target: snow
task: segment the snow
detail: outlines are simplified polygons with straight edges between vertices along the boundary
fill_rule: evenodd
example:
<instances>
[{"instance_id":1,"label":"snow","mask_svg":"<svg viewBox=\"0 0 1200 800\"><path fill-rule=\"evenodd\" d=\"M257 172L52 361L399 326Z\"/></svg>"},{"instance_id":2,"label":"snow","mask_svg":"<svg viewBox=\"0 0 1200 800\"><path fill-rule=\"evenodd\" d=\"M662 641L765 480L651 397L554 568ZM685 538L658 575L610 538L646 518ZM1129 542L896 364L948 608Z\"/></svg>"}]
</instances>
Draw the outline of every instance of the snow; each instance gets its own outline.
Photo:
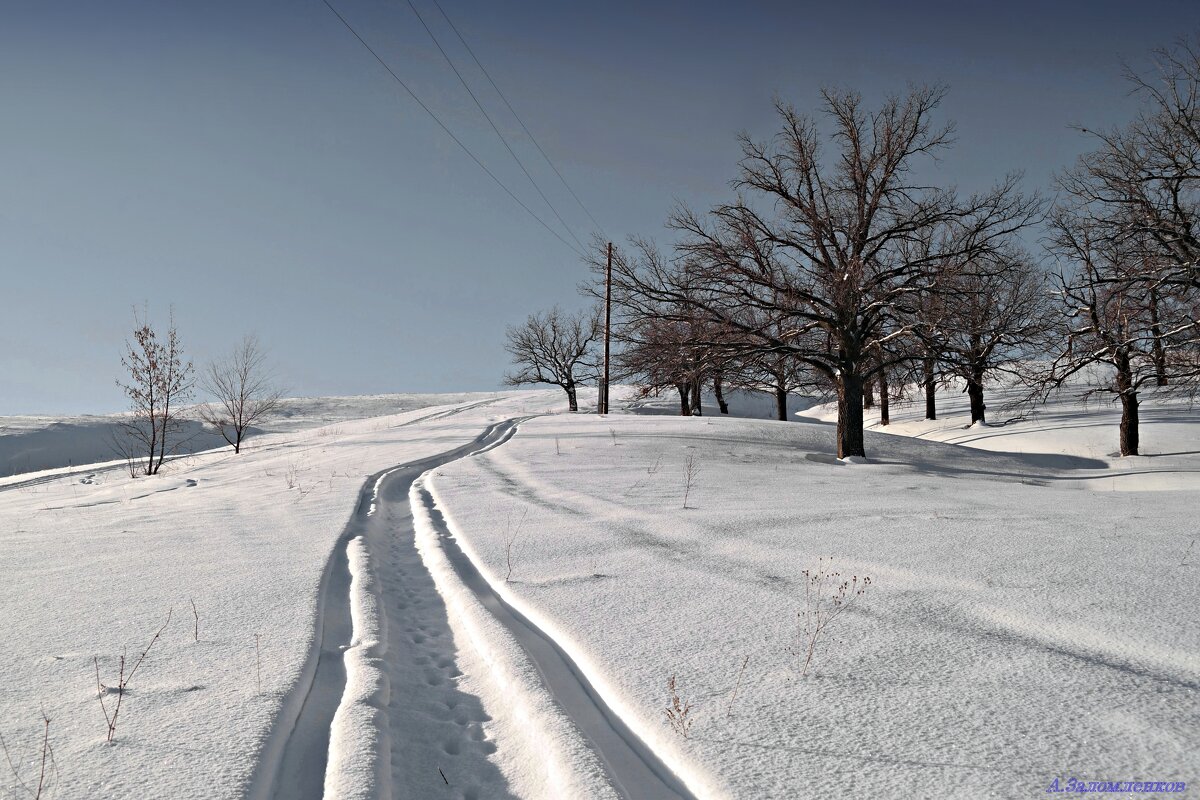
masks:
<instances>
[{"instance_id":1,"label":"snow","mask_svg":"<svg viewBox=\"0 0 1200 800\"><path fill-rule=\"evenodd\" d=\"M118 469L0 488L0 611L6 645L0 663L9 689L0 700L0 731L25 777L39 752L42 710L52 719L50 734L60 779L55 798L228 797L262 796L264 779L279 746L311 680L321 579L367 475L470 442L495 419L562 408L561 391L504 393L457 404L254 438L239 457L225 450L174 462L158 477L133 479ZM173 620L130 684L112 746L104 743L105 725L96 695L95 655L105 684L115 685L121 649L136 658L171 610ZM505 720L474 725L484 740L503 739ZM199 641L193 641L192 600L199 613ZM13 778L0 769L0 789L13 791ZM453 664L454 644L443 644Z\"/></svg>"},{"instance_id":2,"label":"snow","mask_svg":"<svg viewBox=\"0 0 1200 800\"><path fill-rule=\"evenodd\" d=\"M593 753L584 746L566 718L543 688L542 679L517 642L458 578L444 550L438 545L433 513L422 497L424 484L416 484L410 495L417 531L416 545L450 612L448 616L456 642L465 642L460 666L469 677L459 687L481 698L484 706L516 722L517 735L509 738L508 747L513 751L500 764L514 797L610 798L614 796L604 780L602 769Z\"/></svg>"},{"instance_id":3,"label":"snow","mask_svg":"<svg viewBox=\"0 0 1200 800\"><path fill-rule=\"evenodd\" d=\"M13 475L44 472L74 465L92 465L104 462L123 463L115 461L113 437L124 414L71 416L20 416L0 417L0 479ZM493 398L495 393L391 394L356 397L284 398L275 412L252 430L251 434L293 432L330 425L338 422L391 415L422 408ZM200 424L185 408L177 453L190 454L226 446L221 436Z\"/></svg>"},{"instance_id":4,"label":"snow","mask_svg":"<svg viewBox=\"0 0 1200 800\"><path fill-rule=\"evenodd\" d=\"M450 524L494 587L553 634L629 723L702 797L934 796L1019 797L1044 792L1054 778L1185 780L1200 768L1200 633L1194 522L1200 426L1172 422L1171 455L1132 472L1093 452L1062 452L1091 418L1060 406L1060 431L1047 413L1034 423L1004 427L1029 453L996 453L904 436L867 433L868 460L844 470L834 457L832 425L709 418L555 416L529 421L506 447L440 468L428 481ZM823 557L846 575L871 576L872 586L819 640L810 674L799 676L804 570L815 570ZM693 707L690 737L674 734L664 718L671 675ZM511 581L505 582L505 518L526 518ZM701 467L686 510L681 507L688 454ZM735 700L732 692L745 657L750 658ZM1152 443L1158 434L1153 421L1143 436ZM960 434L964 420L943 423Z\"/></svg>"},{"instance_id":5,"label":"snow","mask_svg":"<svg viewBox=\"0 0 1200 800\"><path fill-rule=\"evenodd\" d=\"M376 798L390 800L390 744L386 739L386 709L390 700L390 682L383 664L388 652L380 591L363 536L352 539L348 551L351 577L350 599L354 635L345 654L347 681L342 699L333 720L324 791L325 798Z\"/></svg>"},{"instance_id":6,"label":"snow","mask_svg":"<svg viewBox=\"0 0 1200 800\"><path fill-rule=\"evenodd\" d=\"M912 402L892 403L889 426L879 426L878 409L865 411L867 430L943 442L996 452L1053 453L1083 455L1116 465L1119 461L1119 440L1120 404L1107 395L1097 395L1086 401L1078 399L1079 387L1068 387L1050 396L1046 404L1032 407L1015 404L1025 394L1020 388L989 387L985 396L988 423L971 425L967 395L955 386L937 393L938 421L925 421L923 395ZM1186 397L1159 396L1152 389L1139 393L1143 403L1140 412L1141 454L1158 459L1197 454L1185 452L1200 444L1200 410ZM798 419L836 422L836 404L829 403L801 410Z\"/></svg>"},{"instance_id":7,"label":"snow","mask_svg":"<svg viewBox=\"0 0 1200 800\"><path fill-rule=\"evenodd\" d=\"M828 407L791 397L792 423L772 422L773 397L729 392L735 415L673 418L675 399L614 394L631 413L566 415L561 391L549 390L397 401L385 398L312 400L235 456L223 449L170 462L159 477L132 479L120 469L79 469L81 459L60 447L59 472L0 484L0 620L5 621L0 732L25 778L40 757L41 711L49 715L61 798L269 798L276 769L328 759L323 788L296 769L288 797L610 798L614 765L599 757L553 675L463 576L461 558L572 662L592 691L698 797L1023 797L1044 792L1054 779L1187 780L1200 768L1200 594L1194 513L1200 463L1200 419L1186 406L1150 397L1143 411L1143 457L1115 459L1116 421L1111 408L1059 398L1035 417L1007 424L999 398L989 399L989 426L968 429L964 397L940 395L942 421L925 423L917 406L893 405L893 425L866 435L868 459L836 460ZM822 565L873 581L819 639L808 674L800 675L805 573ZM111 746L96 696L94 654L110 686L122 648L135 660L170 610L173 619L131 683ZM664 714L672 675L693 723L686 738L671 729ZM485 428L522 418L512 439L480 440ZM333 691L324 731L310 724L321 693ZM0 764L0 796L20 790ZM682 507L688 460L699 470ZM192 600L200 613L198 642L193 637Z\"/></svg>"}]
</instances>

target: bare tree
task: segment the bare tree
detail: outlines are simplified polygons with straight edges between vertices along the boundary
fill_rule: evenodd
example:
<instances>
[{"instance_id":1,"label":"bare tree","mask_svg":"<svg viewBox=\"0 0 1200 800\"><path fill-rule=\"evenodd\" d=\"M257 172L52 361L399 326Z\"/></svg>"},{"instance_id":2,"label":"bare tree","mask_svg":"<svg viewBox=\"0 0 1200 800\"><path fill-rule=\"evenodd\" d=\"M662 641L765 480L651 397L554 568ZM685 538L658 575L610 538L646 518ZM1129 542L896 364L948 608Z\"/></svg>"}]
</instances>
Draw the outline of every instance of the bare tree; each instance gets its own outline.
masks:
<instances>
[{"instance_id":1,"label":"bare tree","mask_svg":"<svg viewBox=\"0 0 1200 800\"><path fill-rule=\"evenodd\" d=\"M941 315L926 339L945 373L962 381L969 398L971 423L986 423L985 381L998 372L1027 378L1029 361L1046 353L1053 312L1046 277L1026 253L1014 248L1000 248L968 262L947 273L940 296Z\"/></svg>"},{"instance_id":2,"label":"bare tree","mask_svg":"<svg viewBox=\"0 0 1200 800\"><path fill-rule=\"evenodd\" d=\"M1129 126L1109 133L1086 131L1100 141L1100 147L1083 159L1073 176L1075 188L1085 185L1095 205L1107 206L1124 224L1122 235L1139 237L1152 257L1143 267L1151 266L1162 287L1169 289L1200 290L1200 34L1154 52L1155 73L1149 79L1126 66L1126 78L1148 104Z\"/></svg>"},{"instance_id":3,"label":"bare tree","mask_svg":"<svg viewBox=\"0 0 1200 800\"><path fill-rule=\"evenodd\" d=\"M730 366L731 342L709 321L698 314L689 316L683 309L667 313L622 314L614 336L623 346L618 358L620 373L627 378L637 378L650 390L673 388L679 393L681 416L702 416L702 386L711 381L723 414L728 412L723 393L723 384Z\"/></svg>"},{"instance_id":4,"label":"bare tree","mask_svg":"<svg viewBox=\"0 0 1200 800\"><path fill-rule=\"evenodd\" d=\"M812 376L795 357L792 353L785 351L768 351L755 353L743 359L735 374L734 383L739 387L769 392L775 400L775 418L780 421L788 421L787 401L789 394L799 389L812 386L813 382Z\"/></svg>"},{"instance_id":5,"label":"bare tree","mask_svg":"<svg viewBox=\"0 0 1200 800\"><path fill-rule=\"evenodd\" d=\"M1064 343L1047 377L1047 385L1060 386L1069 378L1088 369L1108 368L1108 379L1097 385L1089 383L1082 392L1085 397L1096 393L1109 393L1122 404L1119 443L1121 456L1138 455L1140 445L1139 418L1139 391L1151 382L1171 384L1163 390L1194 392L1200 380L1200 329L1194 309L1181 304L1164 304L1160 298L1151 303L1151 292L1135 258L1129 258L1128 249L1110 236L1111 230L1101 222L1064 207L1052 219L1054 250L1074 268L1059 275L1059 292L1065 317Z\"/></svg>"},{"instance_id":6,"label":"bare tree","mask_svg":"<svg viewBox=\"0 0 1200 800\"><path fill-rule=\"evenodd\" d=\"M838 399L837 455L863 455L863 384L892 363L893 341L909 335L913 325L909 311L921 291L937 284L943 264L967 258L1039 219L1041 201L1018 194L1014 175L989 191L961 201L950 192L928 187L912 175L920 157L932 155L950 143L951 127L934 127L931 119L945 92L938 87L912 89L906 96L889 98L878 111L868 112L856 92L824 91L824 112L832 131L823 137L815 121L780 103L777 107L783 126L773 143L761 144L743 136L741 173L734 185L746 195L701 217L685 209L676 212L670 224L680 237L674 259L663 259L653 248L635 240L633 254L614 259L615 293L624 302L641 297L660 302L681 298L725 329L739 332L759 350L788 352L835 387ZM943 230L926 253L913 253L906 245L935 228ZM835 146L832 158L821 151L826 138Z\"/></svg>"},{"instance_id":7,"label":"bare tree","mask_svg":"<svg viewBox=\"0 0 1200 800\"><path fill-rule=\"evenodd\" d=\"M919 376L917 380L923 391L926 420L937 420L936 390L939 383L937 356L941 346L939 335L942 328L941 323L944 316L944 309L941 292L923 292L918 295L916 307L916 316L918 323L913 335L917 343L912 361L919 367Z\"/></svg>"},{"instance_id":8,"label":"bare tree","mask_svg":"<svg viewBox=\"0 0 1200 800\"><path fill-rule=\"evenodd\" d=\"M646 390L656 392L663 389L675 388L679 396L681 416L691 416L700 403L694 392L704 381L703 352L697 352L690 346L687 320L669 320L648 316L619 327L619 338L623 346L617 358L619 374L626 378L637 378Z\"/></svg>"},{"instance_id":9,"label":"bare tree","mask_svg":"<svg viewBox=\"0 0 1200 800\"><path fill-rule=\"evenodd\" d=\"M547 384L559 386L567 393L570 411L578 411L577 392L578 385L598 379L599 370L595 350L598 339L603 331L599 311L593 310L569 314L555 307L547 312L531 315L524 324L507 328L507 348L519 370L505 375L504 382L510 385Z\"/></svg>"},{"instance_id":10,"label":"bare tree","mask_svg":"<svg viewBox=\"0 0 1200 800\"><path fill-rule=\"evenodd\" d=\"M161 339L148 321L139 318L135 311L135 327L132 341L127 340L122 363L129 375L128 382L116 381L131 402L131 416L120 423L115 438L116 446L132 465L137 464L144 475L157 474L166 456L174 452L180 444L177 440L182 420L179 413L180 404L190 398L194 380L194 370L191 360L184 361L182 348L172 315L165 340Z\"/></svg>"},{"instance_id":11,"label":"bare tree","mask_svg":"<svg viewBox=\"0 0 1200 800\"><path fill-rule=\"evenodd\" d=\"M1120 454L1133 456L1139 452L1139 390L1153 382L1163 391L1194 392L1200 384L1200 154L1200 42L1185 41L1156 53L1157 76L1150 80L1127 69L1126 77L1148 102L1131 124L1105 132L1083 129L1098 145L1057 179L1062 198L1052 220L1052 251L1067 264L1057 280L1067 319L1063 344L1048 379L1050 385L1060 385L1069 377L1097 366L1109 368L1111 380L1084 391L1112 393L1121 403Z\"/></svg>"},{"instance_id":12,"label":"bare tree","mask_svg":"<svg viewBox=\"0 0 1200 800\"><path fill-rule=\"evenodd\" d=\"M247 335L233 352L225 358L211 361L200 377L200 387L215 398L215 403L205 404L198 409L202 421L211 426L239 453L244 437L251 426L265 418L279 407L283 391L274 384L267 368L266 355L255 336Z\"/></svg>"}]
</instances>

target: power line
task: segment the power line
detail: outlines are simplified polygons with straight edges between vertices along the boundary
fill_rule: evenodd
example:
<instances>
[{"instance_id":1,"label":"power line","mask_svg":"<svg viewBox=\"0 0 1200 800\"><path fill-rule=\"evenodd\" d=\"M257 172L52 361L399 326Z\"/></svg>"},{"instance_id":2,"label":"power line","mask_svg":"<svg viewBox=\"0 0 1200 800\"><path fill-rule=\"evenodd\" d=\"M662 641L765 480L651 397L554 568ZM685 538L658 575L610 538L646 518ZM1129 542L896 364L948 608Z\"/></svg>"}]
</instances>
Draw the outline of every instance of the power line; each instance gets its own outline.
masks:
<instances>
[{"instance_id":1,"label":"power line","mask_svg":"<svg viewBox=\"0 0 1200 800\"><path fill-rule=\"evenodd\" d=\"M501 132L464 77L412 1L407 0L410 7L433 42L495 133L551 212L558 220L582 251L586 249L582 243L554 206Z\"/></svg>"},{"instance_id":2,"label":"power line","mask_svg":"<svg viewBox=\"0 0 1200 800\"><path fill-rule=\"evenodd\" d=\"M566 180L563 175L541 146L481 62L453 22L448 16L438 0L431 0L462 44L521 127L564 186L598 231L603 232L602 228Z\"/></svg>"},{"instance_id":3,"label":"power line","mask_svg":"<svg viewBox=\"0 0 1200 800\"><path fill-rule=\"evenodd\" d=\"M447 126L415 93L397 74L328 0L321 0L326 6L388 73L408 94L467 155L516 203L544 228L580 258L585 256L535 213L500 180Z\"/></svg>"}]
</instances>

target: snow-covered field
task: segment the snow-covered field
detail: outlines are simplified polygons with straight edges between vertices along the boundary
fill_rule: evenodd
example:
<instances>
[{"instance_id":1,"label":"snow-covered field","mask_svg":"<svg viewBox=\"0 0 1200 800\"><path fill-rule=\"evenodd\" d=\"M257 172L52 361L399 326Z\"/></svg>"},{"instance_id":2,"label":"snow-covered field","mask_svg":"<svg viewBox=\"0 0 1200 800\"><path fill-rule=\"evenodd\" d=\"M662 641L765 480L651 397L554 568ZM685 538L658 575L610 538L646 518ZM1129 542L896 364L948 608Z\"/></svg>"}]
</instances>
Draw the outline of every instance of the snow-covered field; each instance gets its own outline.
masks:
<instances>
[{"instance_id":1,"label":"snow-covered field","mask_svg":"<svg viewBox=\"0 0 1200 800\"><path fill-rule=\"evenodd\" d=\"M902 436L868 435L869 463L846 465L833 459L833 426L721 418L553 417L529 421L506 447L440 468L430 484L447 517L502 592L555 635L647 741L667 757L702 797L1023 797L1043 794L1053 780L1191 780L1200 770L1200 555L1195 547L1200 425L1150 421L1142 432L1149 451L1178 453L1121 462L1061 453L1092 421L1062 405L1006 431L1031 454L1000 454ZM823 560L845 576L871 577L871 587L828 627L804 677L805 570L818 571ZM694 721L688 737L675 734L664 716L672 675ZM505 582L514 519L523 521L515 540L511 581ZM947 406L946 436L963 426ZM684 509L688 459L697 471ZM1115 441L1115 421L1093 431Z\"/></svg>"},{"instance_id":2,"label":"snow-covered field","mask_svg":"<svg viewBox=\"0 0 1200 800\"><path fill-rule=\"evenodd\" d=\"M65 467L109 462L117 458L113 438L122 415L86 415L82 416L18 416L0 417L0 478ZM344 421L391 415L438 405L486 399L496 395L482 392L451 394L394 394L354 397L285 398L274 413L253 429L252 434L294 432ZM176 452L187 454L223 447L225 443L217 434L193 419L184 421Z\"/></svg>"},{"instance_id":3,"label":"snow-covered field","mask_svg":"<svg viewBox=\"0 0 1200 800\"><path fill-rule=\"evenodd\" d=\"M368 474L469 443L493 420L565 407L555 392L522 392L462 398L467 402L253 438L239 457L227 449L170 463L158 477L132 479L120 468L0 489L0 633L5 644L0 660L7 690L0 697L0 731L23 780L37 782L43 711L51 720L50 735L59 778L55 798L238 798L263 788L261 757L290 732L279 725L297 695L303 700L313 648L321 580ZM171 622L131 682L121 707L114 744L105 745L106 724L97 696L94 657L99 657L100 680L115 689L122 651L132 665L171 612ZM5 762L0 762L0 797L24 796ZM106 696L111 714L116 694Z\"/></svg>"},{"instance_id":4,"label":"snow-covered field","mask_svg":"<svg viewBox=\"0 0 1200 800\"><path fill-rule=\"evenodd\" d=\"M236 458L225 450L174 461L161 477L132 480L118 468L0 486L0 665L9 689L0 698L0 732L23 780L36 782L44 711L58 771L54 798L266 797L276 768L297 758L295 744L326 747L318 731L301 729L323 681L313 678L321 631L336 628L329 595L347 592L349 689L338 693L326 797L576 798L614 796L605 770L634 774L593 751L572 702L546 691L560 682L464 577L461 553L507 606L531 621L578 671L586 687L699 797L1024 797L1042 795L1055 779L1189 781L1200 772L1200 546L1194 518L1200 477L1200 421L1185 407L1144 409L1143 458L1115 460L1116 422L1109 410L1058 402L1028 422L967 430L954 394L941 396L944 421L924 424L917 409L894 408L889 434L868 433L868 462L844 465L833 457L833 428L825 422L669 416L670 395L606 417L565 414L558 390L432 398L425 408L389 414L387 403L341 399L294 414L319 424L336 404L336 423L260 435ZM806 675L804 619L822 605L805 599L805 575L823 567L872 582L819 637ZM115 686L122 648L135 661L170 611L172 620L129 685L111 746L96 693L95 655L105 684ZM433 469L409 489L391 467L469 445L491 424L521 418L513 438ZM667 722L668 679L673 677L690 726L685 737ZM765 418L773 406L751 396L731 398L735 413ZM0 797L26 795L0 760ZM829 410L797 399L799 419L818 420ZM340 552L347 561L346 587L329 578ZM322 786L300 785L296 797L322 797Z\"/></svg>"}]
</instances>

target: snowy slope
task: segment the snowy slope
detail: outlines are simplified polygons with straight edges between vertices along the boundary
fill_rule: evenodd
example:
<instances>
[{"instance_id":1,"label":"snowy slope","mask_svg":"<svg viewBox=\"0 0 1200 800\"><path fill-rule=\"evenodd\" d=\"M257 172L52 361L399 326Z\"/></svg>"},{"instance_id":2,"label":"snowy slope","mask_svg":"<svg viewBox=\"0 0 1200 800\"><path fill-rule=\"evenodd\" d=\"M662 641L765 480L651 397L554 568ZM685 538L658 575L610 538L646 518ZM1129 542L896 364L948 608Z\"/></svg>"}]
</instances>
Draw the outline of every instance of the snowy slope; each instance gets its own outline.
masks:
<instances>
[{"instance_id":1,"label":"snowy slope","mask_svg":"<svg viewBox=\"0 0 1200 800\"><path fill-rule=\"evenodd\" d=\"M1043 793L1054 779L1187 780L1200 771L1200 561L1194 520L1200 463L1195 453L1145 461L1135 473L1098 458L1060 453L1061 443L1023 440L1032 454L995 453L906 437L868 434L869 463L846 465L833 458L833 426L812 423L614 415L543 418L526 423L511 443L476 459L440 467L429 483L449 523L500 592L559 639L633 726L702 796L758 798L895 797L1025 797ZM872 586L819 640L809 674L801 677L805 570L818 570L822 557L845 575L871 576ZM672 674L694 722L687 738L671 731L664 714ZM1196 450L1197 426L1188 424L1175 450ZM688 457L699 471L683 509ZM1072 425L1091 424L1076 413Z\"/></svg>"},{"instance_id":2,"label":"snowy slope","mask_svg":"<svg viewBox=\"0 0 1200 800\"><path fill-rule=\"evenodd\" d=\"M409 489L384 477L390 467L465 447L498 421L562 411L561 391L444 398L462 402L366 419L375 400L318 402L295 418L336 424L261 435L237 458L223 451L178 460L161 477L133 480L117 469L0 486L0 665L11 689L0 697L0 732L23 779L37 774L42 710L50 717L60 798L261 798L281 758L307 759L295 745L325 747L332 730L331 771L322 782L298 770L286 797L598 798L614 796L609 777L527 653L449 564L463 552L505 601L553 639L600 697L698 797L1021 797L1043 793L1055 778L1186 780L1200 768L1200 637L1195 510L1200 427L1173 412L1157 424L1174 426L1165 454L1117 461L1053 432L1087 430L1093 421L1064 405L1032 422L1000 428L1008 453L927 440L997 432L965 429L951 414L933 429L899 409L893 435L868 433L868 464L837 463L830 424L636 414L538 416L520 423L513 438L482 453L435 467ZM314 683L318 622L333 591L347 601L350 683L331 698L338 713L327 730L289 729ZM804 573L824 563L873 584L819 639L808 674L802 676ZM135 660L170 610L174 615L125 695L114 743L107 746L92 656L112 686L122 648ZM663 715L672 674L692 723L687 738L673 731ZM341 537L350 535L345 585L319 592ZM734 412L766 415L772 407L751 397ZM0 763L0 798L21 791ZM801 398L792 411L824 413ZM688 458L695 474L683 508Z\"/></svg>"},{"instance_id":3,"label":"snowy slope","mask_svg":"<svg viewBox=\"0 0 1200 800\"><path fill-rule=\"evenodd\" d=\"M23 779L36 778L43 710L52 720L50 734L59 778L55 798L241 798L264 787L263 753L277 753L281 727L307 691L322 576L368 476L400 463L430 456L466 444L497 419L562 409L561 391L509 392L479 400L253 439L240 457L224 451L173 462L159 477L132 480L119 469L0 489L0 632L6 645L0 659L8 690L0 696L0 730ZM471 752L438 751L442 763L422 766L421 779L446 771L457 787L529 785L528 772L577 769L553 762L545 750L518 762L520 730L479 702L481 674L455 654L462 642L451 636L444 610L436 609L436 589L426 576L419 600L432 608L421 625L440 632L438 661L427 666L440 685L420 680L431 707L450 708L448 724L476 738ZM116 686L120 653L126 652L132 664L171 610L171 621L128 687L112 746L105 744L106 724L97 697L94 655L104 684ZM438 728L431 720L428 727L398 732L400 742L431 737ZM0 797L19 791L16 779L0 764Z\"/></svg>"}]
</instances>

